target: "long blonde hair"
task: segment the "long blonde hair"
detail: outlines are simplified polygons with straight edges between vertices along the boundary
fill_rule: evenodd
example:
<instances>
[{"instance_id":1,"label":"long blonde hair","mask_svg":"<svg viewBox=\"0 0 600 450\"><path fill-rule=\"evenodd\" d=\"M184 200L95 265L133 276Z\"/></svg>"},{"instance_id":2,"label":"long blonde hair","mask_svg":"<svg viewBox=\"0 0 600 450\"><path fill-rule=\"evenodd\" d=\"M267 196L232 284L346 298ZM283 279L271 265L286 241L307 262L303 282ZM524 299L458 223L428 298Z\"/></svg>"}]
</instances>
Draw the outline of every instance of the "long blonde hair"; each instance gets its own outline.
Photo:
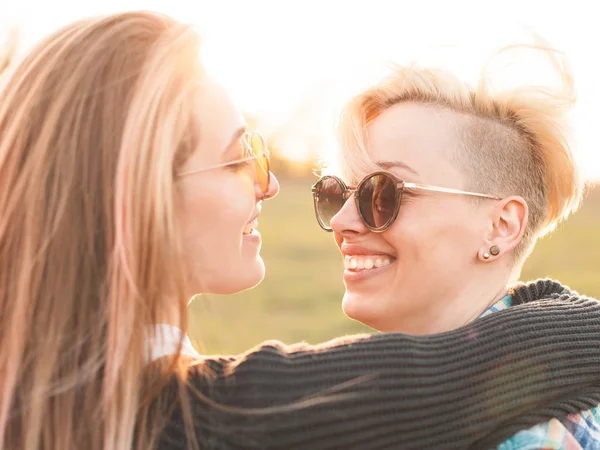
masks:
<instances>
[{"instance_id":1,"label":"long blonde hair","mask_svg":"<svg viewBox=\"0 0 600 450\"><path fill-rule=\"evenodd\" d=\"M0 449L103 449L146 448L156 436L146 430L158 430L158 415L146 414L144 409L176 366L177 357L142 391L146 368L144 339L148 326L157 322L176 301L184 332L186 324L185 282L174 218L174 167L193 151L197 143L195 113L200 73L197 36L191 29L167 17L150 12L133 12L80 21L64 28L40 43L6 78L0 92L0 385Z\"/></svg>"},{"instance_id":2,"label":"long blonde hair","mask_svg":"<svg viewBox=\"0 0 600 450\"><path fill-rule=\"evenodd\" d=\"M368 125L387 109L398 103L413 102L450 110L456 112L460 147L455 153L454 163L466 174L470 190L497 196L519 195L525 199L529 207L528 223L522 240L515 250L515 260L518 266L532 249L537 238L554 229L558 223L576 209L581 201L583 184L569 145L568 112L576 99L574 83L564 57L541 41L540 45L507 47L499 52L493 60L506 53L523 48L547 55L560 81L560 86L555 88L525 84L516 88L495 89L489 72L483 71L477 86L471 86L443 69L420 67L416 65L394 67L387 77L349 101L344 108L339 125L339 137L344 175L351 178L357 174L375 169L366 151Z\"/></svg>"}]
</instances>

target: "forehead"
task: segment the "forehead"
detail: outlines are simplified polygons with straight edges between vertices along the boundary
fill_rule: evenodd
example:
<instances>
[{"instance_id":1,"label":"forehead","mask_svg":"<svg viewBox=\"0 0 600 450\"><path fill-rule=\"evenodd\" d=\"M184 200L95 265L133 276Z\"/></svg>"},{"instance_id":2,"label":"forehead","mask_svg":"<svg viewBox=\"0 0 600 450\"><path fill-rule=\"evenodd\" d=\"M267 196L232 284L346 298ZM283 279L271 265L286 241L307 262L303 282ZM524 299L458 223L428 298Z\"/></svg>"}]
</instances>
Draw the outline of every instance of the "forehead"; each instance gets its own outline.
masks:
<instances>
[{"instance_id":1,"label":"forehead","mask_svg":"<svg viewBox=\"0 0 600 450\"><path fill-rule=\"evenodd\" d=\"M369 124L367 131L367 150L372 161L398 161L409 166L416 172L418 176L403 168L389 169L402 178L408 181L416 180L424 183L443 183L442 186L449 186L448 178L460 176L452 163L454 152L458 149L460 120L456 113L442 108L414 103L399 103L387 109Z\"/></svg>"}]
</instances>

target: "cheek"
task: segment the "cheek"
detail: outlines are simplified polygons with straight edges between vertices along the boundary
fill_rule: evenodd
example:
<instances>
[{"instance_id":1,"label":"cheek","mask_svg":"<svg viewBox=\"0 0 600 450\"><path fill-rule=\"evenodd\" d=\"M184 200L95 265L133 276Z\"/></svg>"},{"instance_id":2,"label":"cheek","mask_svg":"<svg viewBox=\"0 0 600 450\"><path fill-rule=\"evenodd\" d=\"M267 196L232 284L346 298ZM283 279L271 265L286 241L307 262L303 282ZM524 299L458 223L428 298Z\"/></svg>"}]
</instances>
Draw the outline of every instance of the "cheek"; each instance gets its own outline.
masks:
<instances>
[{"instance_id":1,"label":"cheek","mask_svg":"<svg viewBox=\"0 0 600 450\"><path fill-rule=\"evenodd\" d=\"M228 227L231 223L223 223L223 209L217 198L202 195L189 200L186 205L186 209L182 247L186 257L188 267L199 266L204 270L210 267L210 262L215 260L218 256L217 248L221 244L222 238L227 236Z\"/></svg>"},{"instance_id":2,"label":"cheek","mask_svg":"<svg viewBox=\"0 0 600 450\"><path fill-rule=\"evenodd\" d=\"M447 262L451 257L454 261L462 254L470 253L474 236L474 226L471 220L474 213L471 209L462 205L455 205L450 201L446 203L432 202L409 205L399 213L398 218L385 237L398 253L401 259L418 259L420 264L431 265L436 265L436 261Z\"/></svg>"},{"instance_id":3,"label":"cheek","mask_svg":"<svg viewBox=\"0 0 600 450\"><path fill-rule=\"evenodd\" d=\"M190 277L194 280L194 284L198 285L198 279L219 279L224 272L235 272L242 256L242 233L245 226L254 213L256 204L254 194L253 184L248 186L243 179L222 186L218 191L209 188L196 190L195 195L188 195L182 202L182 248L187 265L190 270Z\"/></svg>"}]
</instances>

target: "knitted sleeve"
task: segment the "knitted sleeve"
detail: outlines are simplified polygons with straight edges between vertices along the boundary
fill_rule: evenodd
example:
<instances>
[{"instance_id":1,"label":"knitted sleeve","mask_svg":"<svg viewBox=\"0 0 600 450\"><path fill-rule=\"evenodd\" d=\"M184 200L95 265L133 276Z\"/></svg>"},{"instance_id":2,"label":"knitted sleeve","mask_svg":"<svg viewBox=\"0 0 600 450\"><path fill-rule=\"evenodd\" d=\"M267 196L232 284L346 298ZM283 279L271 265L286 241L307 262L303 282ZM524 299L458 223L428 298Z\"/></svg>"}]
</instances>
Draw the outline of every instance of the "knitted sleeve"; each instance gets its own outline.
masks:
<instances>
[{"instance_id":1,"label":"knitted sleeve","mask_svg":"<svg viewBox=\"0 0 600 450\"><path fill-rule=\"evenodd\" d=\"M240 356L208 359L191 369L189 383L193 391L192 410L200 448L305 449L373 449L392 448L415 449L433 448L440 449L488 448L520 430L550 419L600 404L600 305L594 300L565 298L514 307L483 318L452 332L418 337L391 333L340 339L318 346L301 345L285 346L277 342L268 342ZM163 448L184 448L185 438L180 413L176 411L165 434Z\"/></svg>"}]
</instances>

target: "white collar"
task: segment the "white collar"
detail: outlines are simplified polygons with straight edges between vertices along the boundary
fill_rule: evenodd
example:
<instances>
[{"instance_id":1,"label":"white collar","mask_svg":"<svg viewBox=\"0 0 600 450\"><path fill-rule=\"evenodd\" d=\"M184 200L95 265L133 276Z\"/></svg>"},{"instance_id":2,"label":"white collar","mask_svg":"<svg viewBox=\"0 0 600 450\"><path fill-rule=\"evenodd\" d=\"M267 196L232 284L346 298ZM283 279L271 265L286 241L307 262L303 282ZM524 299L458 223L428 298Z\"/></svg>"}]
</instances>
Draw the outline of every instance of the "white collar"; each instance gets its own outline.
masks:
<instances>
[{"instance_id":1,"label":"white collar","mask_svg":"<svg viewBox=\"0 0 600 450\"><path fill-rule=\"evenodd\" d=\"M181 354L195 358L200 358L201 356L194 348L187 334L182 338L182 331L175 326L168 324L156 324L149 327L146 339L146 361L150 363L162 357L176 354L179 343L182 340Z\"/></svg>"}]
</instances>

